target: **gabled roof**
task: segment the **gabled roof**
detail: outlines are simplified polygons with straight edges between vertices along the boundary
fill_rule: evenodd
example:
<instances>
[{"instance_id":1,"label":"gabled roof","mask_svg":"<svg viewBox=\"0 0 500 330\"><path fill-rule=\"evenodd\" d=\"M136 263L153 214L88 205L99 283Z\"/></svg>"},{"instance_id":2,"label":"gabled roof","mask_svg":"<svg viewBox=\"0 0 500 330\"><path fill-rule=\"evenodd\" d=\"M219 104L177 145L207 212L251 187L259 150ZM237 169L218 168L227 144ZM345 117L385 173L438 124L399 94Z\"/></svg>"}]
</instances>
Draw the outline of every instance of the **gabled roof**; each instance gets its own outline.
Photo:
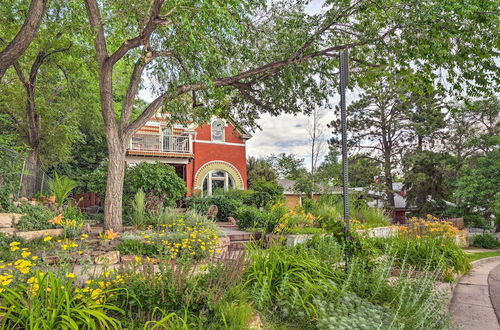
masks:
<instances>
[{"instance_id":1,"label":"gabled roof","mask_svg":"<svg viewBox=\"0 0 500 330\"><path fill-rule=\"evenodd\" d=\"M250 139L252 136L245 128L238 124L236 122L232 117L227 118L227 119L233 126L241 135L243 139Z\"/></svg>"},{"instance_id":2,"label":"gabled roof","mask_svg":"<svg viewBox=\"0 0 500 330\"><path fill-rule=\"evenodd\" d=\"M236 131L240 133L243 139L249 139L253 136L245 128L237 123L232 117L227 117L229 118L221 118L226 120L234 127ZM163 112L160 110L150 119L155 120L162 119L157 117L158 113L165 114L170 114L167 112ZM189 122L189 124L194 124L194 122Z\"/></svg>"}]
</instances>

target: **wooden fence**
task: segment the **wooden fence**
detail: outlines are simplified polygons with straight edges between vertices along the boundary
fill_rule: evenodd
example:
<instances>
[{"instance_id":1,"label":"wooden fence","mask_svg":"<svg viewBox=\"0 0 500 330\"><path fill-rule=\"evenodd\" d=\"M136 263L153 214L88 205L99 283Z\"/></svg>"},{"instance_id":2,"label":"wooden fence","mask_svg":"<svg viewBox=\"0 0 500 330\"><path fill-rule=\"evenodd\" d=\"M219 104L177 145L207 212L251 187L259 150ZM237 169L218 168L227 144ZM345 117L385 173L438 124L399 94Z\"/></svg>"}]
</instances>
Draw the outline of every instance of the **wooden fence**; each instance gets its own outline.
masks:
<instances>
[{"instance_id":1,"label":"wooden fence","mask_svg":"<svg viewBox=\"0 0 500 330\"><path fill-rule=\"evenodd\" d=\"M77 202L77 206L82 209L93 206L100 206L100 200L98 196L95 192L85 192L87 193L77 194L73 195L73 199Z\"/></svg>"}]
</instances>

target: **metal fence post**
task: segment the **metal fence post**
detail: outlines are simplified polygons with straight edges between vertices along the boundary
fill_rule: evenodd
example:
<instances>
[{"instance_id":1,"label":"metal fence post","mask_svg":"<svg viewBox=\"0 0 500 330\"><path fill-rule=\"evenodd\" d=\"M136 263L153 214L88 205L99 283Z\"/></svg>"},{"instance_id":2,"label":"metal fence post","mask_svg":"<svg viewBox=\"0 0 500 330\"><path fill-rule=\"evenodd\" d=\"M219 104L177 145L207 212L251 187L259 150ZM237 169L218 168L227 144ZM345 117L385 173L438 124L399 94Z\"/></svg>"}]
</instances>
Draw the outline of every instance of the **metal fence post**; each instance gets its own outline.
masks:
<instances>
[{"instance_id":1,"label":"metal fence post","mask_svg":"<svg viewBox=\"0 0 500 330\"><path fill-rule=\"evenodd\" d=\"M23 177L26 164L26 160L24 160L22 169L20 179L18 192L17 196L20 197L20 194L22 186Z\"/></svg>"},{"instance_id":2,"label":"metal fence post","mask_svg":"<svg viewBox=\"0 0 500 330\"><path fill-rule=\"evenodd\" d=\"M46 172L42 171L42 178L40 188L40 194L43 194L43 190L44 182L45 173Z\"/></svg>"},{"instance_id":3,"label":"metal fence post","mask_svg":"<svg viewBox=\"0 0 500 330\"><path fill-rule=\"evenodd\" d=\"M348 182L348 164L347 141L347 129L346 106L346 91L348 83L348 49L345 49L340 52L340 99L341 121L342 166L343 170L343 215L345 223L344 233L347 245L350 240L349 206ZM349 246L346 246L345 253L346 251L345 260L347 270L349 258Z\"/></svg>"}]
</instances>

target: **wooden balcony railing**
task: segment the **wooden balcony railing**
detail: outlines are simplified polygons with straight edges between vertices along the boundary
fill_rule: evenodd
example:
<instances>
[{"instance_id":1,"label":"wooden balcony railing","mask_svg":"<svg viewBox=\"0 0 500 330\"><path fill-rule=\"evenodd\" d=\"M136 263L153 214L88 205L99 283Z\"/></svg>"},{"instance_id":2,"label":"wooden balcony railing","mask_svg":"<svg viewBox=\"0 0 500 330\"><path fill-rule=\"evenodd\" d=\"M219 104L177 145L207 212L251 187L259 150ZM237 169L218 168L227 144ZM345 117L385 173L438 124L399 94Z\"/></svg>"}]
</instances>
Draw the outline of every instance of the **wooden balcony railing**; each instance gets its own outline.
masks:
<instances>
[{"instance_id":1,"label":"wooden balcony railing","mask_svg":"<svg viewBox=\"0 0 500 330\"><path fill-rule=\"evenodd\" d=\"M190 154L192 153L192 139L191 135L162 135L142 134L138 133L133 135L129 146L129 150L134 151L154 152L163 153Z\"/></svg>"}]
</instances>

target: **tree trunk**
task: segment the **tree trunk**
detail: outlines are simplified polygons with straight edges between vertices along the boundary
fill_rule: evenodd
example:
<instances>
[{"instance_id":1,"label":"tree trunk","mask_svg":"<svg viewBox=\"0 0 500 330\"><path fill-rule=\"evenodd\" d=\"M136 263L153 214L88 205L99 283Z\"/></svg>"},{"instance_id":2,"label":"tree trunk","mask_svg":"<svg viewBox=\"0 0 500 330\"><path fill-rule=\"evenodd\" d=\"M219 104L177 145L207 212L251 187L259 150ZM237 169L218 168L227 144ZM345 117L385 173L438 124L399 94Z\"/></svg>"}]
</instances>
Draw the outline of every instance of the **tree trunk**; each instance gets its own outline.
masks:
<instances>
[{"instance_id":1,"label":"tree trunk","mask_svg":"<svg viewBox=\"0 0 500 330\"><path fill-rule=\"evenodd\" d=\"M394 219L395 214L394 212L395 207L395 203L393 187L393 181L392 177L391 164L390 155L386 154L385 156L384 154L384 171L385 183L387 198L386 203L392 217Z\"/></svg>"},{"instance_id":2,"label":"tree trunk","mask_svg":"<svg viewBox=\"0 0 500 330\"><path fill-rule=\"evenodd\" d=\"M37 175L40 168L40 145L42 137L41 117L36 113L35 89L36 77L39 66L36 60L35 61L33 73L28 81L23 78L19 66L17 69L26 92L26 111L25 111L27 126L27 135L28 145L30 149L23 177L21 196L31 198L37 191ZM41 185L37 192L41 192Z\"/></svg>"},{"instance_id":3,"label":"tree trunk","mask_svg":"<svg viewBox=\"0 0 500 330\"><path fill-rule=\"evenodd\" d=\"M125 171L125 155L126 149L116 135L117 134L110 134L107 139L108 143L108 154L109 160L107 176L107 182L104 207L104 229L111 229L116 232L123 232L122 215L123 189L123 183Z\"/></svg>"},{"instance_id":4,"label":"tree trunk","mask_svg":"<svg viewBox=\"0 0 500 330\"><path fill-rule=\"evenodd\" d=\"M48 0L32 0L27 15L25 22L16 36L7 46L7 47L0 52L0 80L6 71L24 52L28 47L38 31L40 25L47 6Z\"/></svg>"},{"instance_id":5,"label":"tree trunk","mask_svg":"<svg viewBox=\"0 0 500 330\"><path fill-rule=\"evenodd\" d=\"M40 167L39 152L39 148L31 148L28 154L28 157L25 166L25 170L24 170L20 195L28 198L32 198L36 192L41 192L36 188L38 187L37 182L37 174Z\"/></svg>"}]
</instances>

